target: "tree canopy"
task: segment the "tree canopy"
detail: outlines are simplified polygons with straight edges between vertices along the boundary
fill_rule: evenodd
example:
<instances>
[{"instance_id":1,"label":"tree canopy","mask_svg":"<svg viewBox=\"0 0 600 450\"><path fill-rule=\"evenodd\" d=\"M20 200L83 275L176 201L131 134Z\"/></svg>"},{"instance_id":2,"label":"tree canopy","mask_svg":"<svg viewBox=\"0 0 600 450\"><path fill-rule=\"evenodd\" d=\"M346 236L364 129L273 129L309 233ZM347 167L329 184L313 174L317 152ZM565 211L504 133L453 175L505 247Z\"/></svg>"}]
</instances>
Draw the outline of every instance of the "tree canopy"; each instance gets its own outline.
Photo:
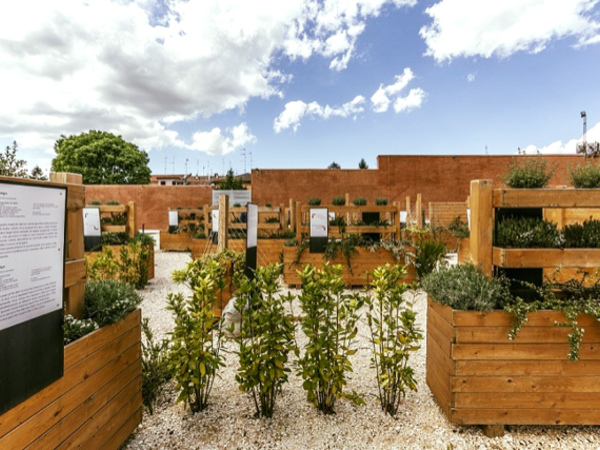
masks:
<instances>
[{"instance_id":1,"label":"tree canopy","mask_svg":"<svg viewBox=\"0 0 600 450\"><path fill-rule=\"evenodd\" d=\"M364 158L362 158L359 163L358 167L360 168L358 169L368 169L369 167Z\"/></svg>"},{"instance_id":2,"label":"tree canopy","mask_svg":"<svg viewBox=\"0 0 600 450\"><path fill-rule=\"evenodd\" d=\"M224 179L218 183L219 190L243 190L245 189L241 178L235 178L234 174L233 169L229 169Z\"/></svg>"},{"instance_id":3,"label":"tree canopy","mask_svg":"<svg viewBox=\"0 0 600 450\"><path fill-rule=\"evenodd\" d=\"M328 167L328 169L341 169L341 167L337 162L333 161Z\"/></svg>"},{"instance_id":4,"label":"tree canopy","mask_svg":"<svg viewBox=\"0 0 600 450\"><path fill-rule=\"evenodd\" d=\"M135 145L124 140L119 136L106 132L91 130L89 132L67 137L63 136L55 142L54 149L57 155L52 162L52 171L57 172L67 172L83 174L83 184L148 184L150 180L149 158L147 152L141 150Z\"/></svg>"},{"instance_id":5,"label":"tree canopy","mask_svg":"<svg viewBox=\"0 0 600 450\"><path fill-rule=\"evenodd\" d=\"M26 161L17 158L18 145L16 141L14 141L12 147L7 145L5 152L0 154L0 176L5 176L27 178L28 176L26 165Z\"/></svg>"}]
</instances>

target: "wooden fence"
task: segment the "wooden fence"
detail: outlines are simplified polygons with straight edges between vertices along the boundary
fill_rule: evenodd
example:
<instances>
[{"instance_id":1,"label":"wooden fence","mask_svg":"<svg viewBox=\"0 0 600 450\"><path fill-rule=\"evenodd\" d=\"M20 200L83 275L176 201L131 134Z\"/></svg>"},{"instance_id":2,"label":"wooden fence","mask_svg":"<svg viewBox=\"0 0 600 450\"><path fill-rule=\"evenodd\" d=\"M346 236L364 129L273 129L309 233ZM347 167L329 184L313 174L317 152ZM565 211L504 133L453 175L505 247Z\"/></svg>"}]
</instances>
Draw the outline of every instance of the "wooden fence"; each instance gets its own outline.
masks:
<instances>
[{"instance_id":1,"label":"wooden fence","mask_svg":"<svg viewBox=\"0 0 600 450\"><path fill-rule=\"evenodd\" d=\"M104 233L108 232L117 233L127 233L130 237L134 237L138 229L137 224L136 203L133 201L129 201L127 205L86 205L86 207L94 208L98 208L100 212L101 222L101 231ZM125 223L123 224L116 224L108 223L107 219L113 219L116 213Z\"/></svg>"}]
</instances>

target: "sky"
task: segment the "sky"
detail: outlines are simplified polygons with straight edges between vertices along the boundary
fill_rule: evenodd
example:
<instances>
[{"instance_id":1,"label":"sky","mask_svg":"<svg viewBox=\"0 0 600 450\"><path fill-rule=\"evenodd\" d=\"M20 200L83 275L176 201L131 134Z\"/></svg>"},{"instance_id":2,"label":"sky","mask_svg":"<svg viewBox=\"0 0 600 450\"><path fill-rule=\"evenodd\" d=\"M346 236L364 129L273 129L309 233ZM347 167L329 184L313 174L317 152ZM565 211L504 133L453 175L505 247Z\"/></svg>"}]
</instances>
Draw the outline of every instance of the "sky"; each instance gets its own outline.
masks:
<instances>
[{"instance_id":1,"label":"sky","mask_svg":"<svg viewBox=\"0 0 600 450\"><path fill-rule=\"evenodd\" d=\"M17 140L19 157L48 171L54 155L53 145L60 136L77 135L92 129L112 132L148 151L152 173L223 173L231 167L238 174L254 168L325 168L335 160L344 169L356 169L362 157L374 170L378 155L453 155L516 154L520 149L529 153L573 153L584 132L581 111L587 112L588 141L600 141L600 0L185 0L18 0L0 4L0 149Z\"/></svg>"}]
</instances>

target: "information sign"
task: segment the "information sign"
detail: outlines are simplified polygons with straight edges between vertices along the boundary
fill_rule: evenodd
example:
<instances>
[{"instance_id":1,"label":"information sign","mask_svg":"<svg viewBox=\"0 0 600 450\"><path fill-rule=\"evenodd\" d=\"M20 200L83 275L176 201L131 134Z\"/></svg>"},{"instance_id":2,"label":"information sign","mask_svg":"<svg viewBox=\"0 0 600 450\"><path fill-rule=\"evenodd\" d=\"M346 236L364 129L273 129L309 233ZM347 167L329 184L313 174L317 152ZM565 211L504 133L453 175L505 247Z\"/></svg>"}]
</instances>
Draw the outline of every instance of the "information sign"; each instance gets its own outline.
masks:
<instances>
[{"instance_id":1,"label":"information sign","mask_svg":"<svg viewBox=\"0 0 600 450\"><path fill-rule=\"evenodd\" d=\"M309 212L310 216L309 224L310 236L310 253L324 253L327 244L328 238L329 222L330 216L327 208L310 208Z\"/></svg>"}]
</instances>

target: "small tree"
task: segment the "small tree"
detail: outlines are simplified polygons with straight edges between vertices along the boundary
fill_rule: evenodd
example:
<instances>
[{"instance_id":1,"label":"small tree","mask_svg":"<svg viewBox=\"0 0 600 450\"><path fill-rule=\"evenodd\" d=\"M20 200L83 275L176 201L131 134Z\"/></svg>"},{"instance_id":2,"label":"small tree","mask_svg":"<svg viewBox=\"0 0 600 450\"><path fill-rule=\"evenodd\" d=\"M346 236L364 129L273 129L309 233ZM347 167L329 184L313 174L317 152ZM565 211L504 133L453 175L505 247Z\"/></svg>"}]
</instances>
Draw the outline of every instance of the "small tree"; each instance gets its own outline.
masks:
<instances>
[{"instance_id":1,"label":"small tree","mask_svg":"<svg viewBox=\"0 0 600 450\"><path fill-rule=\"evenodd\" d=\"M30 179L41 180L47 180L47 178L44 174L43 170L37 165L32 169L32 170L29 176Z\"/></svg>"},{"instance_id":2,"label":"small tree","mask_svg":"<svg viewBox=\"0 0 600 450\"><path fill-rule=\"evenodd\" d=\"M369 167L366 162L364 158L362 158L359 163L358 167L360 168L358 169L368 169Z\"/></svg>"},{"instance_id":3,"label":"small tree","mask_svg":"<svg viewBox=\"0 0 600 450\"><path fill-rule=\"evenodd\" d=\"M28 174L26 168L26 161L18 159L17 156L18 146L16 141L14 141L11 147L7 145L5 152L0 154L0 175L3 176L26 178Z\"/></svg>"},{"instance_id":4,"label":"small tree","mask_svg":"<svg viewBox=\"0 0 600 450\"><path fill-rule=\"evenodd\" d=\"M239 178L235 178L233 171L234 170L230 168L227 173L224 179L218 183L218 188L221 190L244 190L243 181Z\"/></svg>"},{"instance_id":5,"label":"small tree","mask_svg":"<svg viewBox=\"0 0 600 450\"><path fill-rule=\"evenodd\" d=\"M328 167L328 169L341 169L341 167L337 162L333 161Z\"/></svg>"}]
</instances>

